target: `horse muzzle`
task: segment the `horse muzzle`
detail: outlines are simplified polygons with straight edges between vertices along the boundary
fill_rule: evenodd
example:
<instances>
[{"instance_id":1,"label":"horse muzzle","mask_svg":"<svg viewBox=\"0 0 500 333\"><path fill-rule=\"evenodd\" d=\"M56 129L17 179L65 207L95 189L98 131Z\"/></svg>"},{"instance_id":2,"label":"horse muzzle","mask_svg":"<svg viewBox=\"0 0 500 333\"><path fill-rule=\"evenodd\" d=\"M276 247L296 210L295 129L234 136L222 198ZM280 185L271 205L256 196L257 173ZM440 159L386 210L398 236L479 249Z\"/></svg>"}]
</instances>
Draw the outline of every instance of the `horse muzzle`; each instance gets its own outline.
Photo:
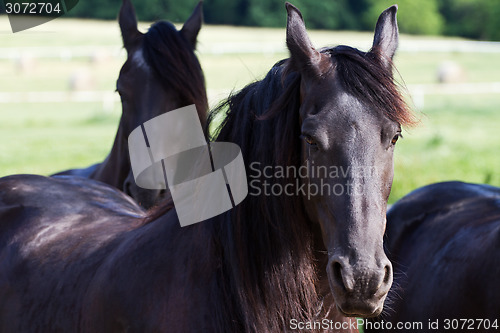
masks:
<instances>
[{"instance_id":1,"label":"horse muzzle","mask_svg":"<svg viewBox=\"0 0 500 333\"><path fill-rule=\"evenodd\" d=\"M393 281L392 266L390 262L385 256L382 260L375 261L371 264L359 260L355 263L351 263L348 258L340 256L334 256L330 257L327 267L327 273L331 290L336 304L341 313L350 317L374 317L378 315L382 312L385 299Z\"/></svg>"}]
</instances>

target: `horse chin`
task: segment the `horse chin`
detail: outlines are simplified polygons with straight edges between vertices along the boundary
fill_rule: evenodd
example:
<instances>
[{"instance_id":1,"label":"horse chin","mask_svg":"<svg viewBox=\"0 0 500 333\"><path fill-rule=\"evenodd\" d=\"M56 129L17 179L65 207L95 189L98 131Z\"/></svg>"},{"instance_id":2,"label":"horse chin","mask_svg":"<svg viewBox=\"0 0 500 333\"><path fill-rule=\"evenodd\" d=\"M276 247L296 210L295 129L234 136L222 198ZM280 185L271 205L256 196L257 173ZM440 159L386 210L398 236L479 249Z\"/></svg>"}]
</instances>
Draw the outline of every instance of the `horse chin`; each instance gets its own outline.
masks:
<instances>
[{"instance_id":1,"label":"horse chin","mask_svg":"<svg viewBox=\"0 0 500 333\"><path fill-rule=\"evenodd\" d=\"M343 316L348 317L370 318L379 316L382 313L383 309L383 305L377 308L377 309L370 313L360 312L362 311L356 312L348 312L344 311L342 307L338 305L337 306L338 311L339 311Z\"/></svg>"},{"instance_id":2,"label":"horse chin","mask_svg":"<svg viewBox=\"0 0 500 333\"><path fill-rule=\"evenodd\" d=\"M336 305L339 312L343 315L347 317L353 317L370 318L379 316L382 313L385 297L378 301L367 301L353 300L354 297L339 297L344 300L339 302L338 297L334 296Z\"/></svg>"}]
</instances>

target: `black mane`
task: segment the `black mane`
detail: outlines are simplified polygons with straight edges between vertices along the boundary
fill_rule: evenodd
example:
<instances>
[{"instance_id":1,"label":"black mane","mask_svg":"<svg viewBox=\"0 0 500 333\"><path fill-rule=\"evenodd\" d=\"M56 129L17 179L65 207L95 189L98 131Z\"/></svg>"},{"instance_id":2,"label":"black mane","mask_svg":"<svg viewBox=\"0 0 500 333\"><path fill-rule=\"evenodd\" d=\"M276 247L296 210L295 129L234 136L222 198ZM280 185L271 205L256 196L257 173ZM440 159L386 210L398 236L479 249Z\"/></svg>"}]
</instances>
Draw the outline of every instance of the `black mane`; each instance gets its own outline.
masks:
<instances>
[{"instance_id":1,"label":"black mane","mask_svg":"<svg viewBox=\"0 0 500 333\"><path fill-rule=\"evenodd\" d=\"M194 52L193 47L177 30L172 23L165 21L159 21L151 26L148 32L144 35L143 48L144 56L148 65L151 66L159 79L168 89L174 89L179 94L184 106L195 104L199 114L205 114L208 109L208 104L204 78L201 66Z\"/></svg>"},{"instance_id":2,"label":"black mane","mask_svg":"<svg viewBox=\"0 0 500 333\"><path fill-rule=\"evenodd\" d=\"M219 299L236 302L230 306L219 303L216 308L230 313L220 313L220 318L240 318L232 327L220 327L220 331L277 332L288 326L289 319L312 320L320 305L314 286L316 274L313 262L311 226L308 220L300 197L255 196L249 195L239 206L221 217L203 223L217 239L216 243L223 256L221 279L228 284ZM300 165L300 141L299 102L300 74L288 70L286 60L275 65L263 80L249 85L236 94L232 95L209 115L209 123L222 113L225 118L216 133L216 140L234 142L240 146L245 163L258 162L262 165ZM288 182L292 179L275 179L276 182ZM272 117L261 118L269 113L274 113Z\"/></svg>"}]
</instances>

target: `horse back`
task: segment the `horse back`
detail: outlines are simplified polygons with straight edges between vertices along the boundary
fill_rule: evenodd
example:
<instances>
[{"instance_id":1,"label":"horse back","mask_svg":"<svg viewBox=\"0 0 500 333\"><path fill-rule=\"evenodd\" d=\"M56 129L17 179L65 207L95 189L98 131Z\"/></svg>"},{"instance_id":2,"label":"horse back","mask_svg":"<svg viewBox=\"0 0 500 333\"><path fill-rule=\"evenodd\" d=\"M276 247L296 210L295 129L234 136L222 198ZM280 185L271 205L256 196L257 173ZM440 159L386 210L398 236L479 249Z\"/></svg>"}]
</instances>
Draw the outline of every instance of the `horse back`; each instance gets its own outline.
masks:
<instances>
[{"instance_id":1,"label":"horse back","mask_svg":"<svg viewBox=\"0 0 500 333\"><path fill-rule=\"evenodd\" d=\"M93 273L124 235L133 228L133 221L145 213L129 199L117 191L101 183L74 177L56 179L38 176L21 175L0 178L0 332L29 332L35 327L37 331L59 331L76 330L78 324L76 318L88 285L92 279Z\"/></svg>"}]
</instances>

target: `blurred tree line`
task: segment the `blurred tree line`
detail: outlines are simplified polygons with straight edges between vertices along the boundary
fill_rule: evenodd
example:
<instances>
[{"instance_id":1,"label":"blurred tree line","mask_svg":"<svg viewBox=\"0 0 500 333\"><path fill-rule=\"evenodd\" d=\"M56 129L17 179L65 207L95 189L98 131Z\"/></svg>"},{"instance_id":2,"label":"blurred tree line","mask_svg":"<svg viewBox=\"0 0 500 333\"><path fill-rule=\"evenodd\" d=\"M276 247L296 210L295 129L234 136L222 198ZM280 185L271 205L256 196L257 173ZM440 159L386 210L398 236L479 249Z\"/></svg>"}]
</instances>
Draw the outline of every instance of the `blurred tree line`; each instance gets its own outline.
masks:
<instances>
[{"instance_id":1,"label":"blurred tree line","mask_svg":"<svg viewBox=\"0 0 500 333\"><path fill-rule=\"evenodd\" d=\"M491 40L500 40L500 0L494 0L304 0L291 0L302 12L308 28L317 29L348 30L372 30L381 11L394 3L399 5L398 19L401 32L412 34L453 35L476 39ZM204 5L205 22L209 24L219 24L276 27L285 27L286 18L283 0L205 0ZM142 20L152 20L165 19L180 23L187 19L198 0L132 0L136 9L138 17ZM68 16L105 19L115 19L122 0L81 0Z\"/></svg>"}]
</instances>

